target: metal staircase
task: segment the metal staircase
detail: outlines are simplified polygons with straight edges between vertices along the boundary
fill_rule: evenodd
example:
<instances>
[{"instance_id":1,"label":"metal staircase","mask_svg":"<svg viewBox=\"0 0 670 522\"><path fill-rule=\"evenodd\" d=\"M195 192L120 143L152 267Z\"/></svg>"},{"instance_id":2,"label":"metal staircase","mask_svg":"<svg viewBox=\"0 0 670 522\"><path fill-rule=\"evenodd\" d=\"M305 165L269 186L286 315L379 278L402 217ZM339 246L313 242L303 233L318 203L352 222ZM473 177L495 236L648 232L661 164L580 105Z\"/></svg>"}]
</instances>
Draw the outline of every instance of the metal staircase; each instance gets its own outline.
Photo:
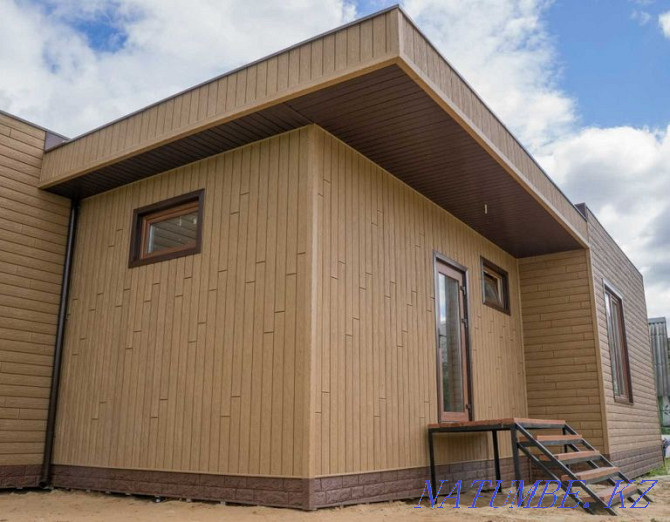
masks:
<instances>
[{"instance_id":1,"label":"metal staircase","mask_svg":"<svg viewBox=\"0 0 670 522\"><path fill-rule=\"evenodd\" d=\"M515 424L512 431L513 452L517 467L519 451L527 457L532 466L544 473L551 479L560 482L565 492L570 481L582 481L573 483L572 491L583 490L580 496L580 507L593 514L599 508L612 515L618 515L614 507L620 504L618 492L622 490L622 482L617 489L617 481L623 481L631 484L623 489L623 497L630 501L641 496L649 502L653 501L617 467L616 467L570 426L563 421L546 421L525 423L520 419ZM616 488L617 496L611 507L608 504ZM559 448L559 452L554 453L550 448ZM547 430L560 433L544 434Z\"/></svg>"}]
</instances>

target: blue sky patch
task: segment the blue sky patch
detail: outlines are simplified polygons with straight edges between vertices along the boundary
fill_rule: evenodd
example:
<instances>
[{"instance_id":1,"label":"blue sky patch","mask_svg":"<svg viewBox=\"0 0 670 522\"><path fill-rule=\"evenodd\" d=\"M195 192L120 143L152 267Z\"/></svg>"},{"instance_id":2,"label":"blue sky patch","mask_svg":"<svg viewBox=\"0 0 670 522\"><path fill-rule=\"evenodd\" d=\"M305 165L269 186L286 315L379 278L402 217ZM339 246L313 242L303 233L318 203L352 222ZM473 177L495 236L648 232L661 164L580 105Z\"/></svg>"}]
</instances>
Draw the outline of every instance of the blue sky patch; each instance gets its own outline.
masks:
<instances>
[{"instance_id":1,"label":"blue sky patch","mask_svg":"<svg viewBox=\"0 0 670 522\"><path fill-rule=\"evenodd\" d=\"M123 48L127 40L127 35L108 13L101 13L93 18L78 20L72 23L72 27L80 33L86 36L91 48L99 52L115 52Z\"/></svg>"},{"instance_id":2,"label":"blue sky patch","mask_svg":"<svg viewBox=\"0 0 670 522\"><path fill-rule=\"evenodd\" d=\"M647 2L624 0L557 0L547 12L545 18L549 32L555 37L556 46L563 72L557 84L572 97L577 99L583 124L593 126L617 126L622 125L664 127L670 119L670 39L665 38L659 26L658 15L670 7L670 2L664 1Z\"/></svg>"},{"instance_id":3,"label":"blue sky patch","mask_svg":"<svg viewBox=\"0 0 670 522\"><path fill-rule=\"evenodd\" d=\"M86 38L89 46L93 51L113 53L122 49L127 41L128 36L124 29L124 23L128 23L128 17L121 14L118 0L111 0L102 4L94 3L89 4L83 3L78 11L67 9L56 0L32 0L33 4L39 6L48 18L55 17Z\"/></svg>"}]
</instances>

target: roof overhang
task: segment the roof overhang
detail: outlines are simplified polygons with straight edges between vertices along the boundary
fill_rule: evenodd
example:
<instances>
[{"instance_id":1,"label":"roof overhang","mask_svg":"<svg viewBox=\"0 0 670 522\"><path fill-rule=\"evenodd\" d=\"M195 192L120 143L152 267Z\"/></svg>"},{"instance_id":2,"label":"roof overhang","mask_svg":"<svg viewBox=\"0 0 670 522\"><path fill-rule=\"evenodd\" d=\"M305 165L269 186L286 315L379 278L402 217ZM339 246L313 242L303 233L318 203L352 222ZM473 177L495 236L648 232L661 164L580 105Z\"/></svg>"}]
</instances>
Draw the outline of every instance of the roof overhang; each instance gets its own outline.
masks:
<instances>
[{"instance_id":1,"label":"roof overhang","mask_svg":"<svg viewBox=\"0 0 670 522\"><path fill-rule=\"evenodd\" d=\"M544 173L524 149L397 7L380 13L216 79L50 150L45 157L42 188L73 198L84 198L248 143L309 124L316 123L393 174L516 257L524 257L585 247L586 225L583 217Z\"/></svg>"}]
</instances>

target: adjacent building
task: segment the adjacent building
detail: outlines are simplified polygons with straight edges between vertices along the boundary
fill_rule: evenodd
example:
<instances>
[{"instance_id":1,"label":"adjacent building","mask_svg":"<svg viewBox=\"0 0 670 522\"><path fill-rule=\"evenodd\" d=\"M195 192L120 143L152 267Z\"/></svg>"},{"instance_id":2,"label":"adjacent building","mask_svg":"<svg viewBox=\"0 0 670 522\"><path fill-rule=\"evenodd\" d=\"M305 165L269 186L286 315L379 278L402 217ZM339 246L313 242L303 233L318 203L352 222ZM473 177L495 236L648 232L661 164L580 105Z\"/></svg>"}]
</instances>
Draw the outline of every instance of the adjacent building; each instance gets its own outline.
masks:
<instances>
[{"instance_id":1,"label":"adjacent building","mask_svg":"<svg viewBox=\"0 0 670 522\"><path fill-rule=\"evenodd\" d=\"M670 360L668 350L669 343L666 318L649 318L649 329L655 372L656 386L660 417L662 426L670 426Z\"/></svg>"},{"instance_id":2,"label":"adjacent building","mask_svg":"<svg viewBox=\"0 0 670 522\"><path fill-rule=\"evenodd\" d=\"M392 8L279 52L70 140L3 113L0 117L0 453L0 485L11 487L45 484L78 488L310 508L348 503L411 497L421 493L428 465L427 427L431 424L505 418L563 419L633 477L659 465L661 457L656 393L642 276L586 206L575 206L400 9ZM436 456L450 477L492 474L493 448L485 433L440 438ZM501 438L502 475L511 477L512 446Z\"/></svg>"}]
</instances>

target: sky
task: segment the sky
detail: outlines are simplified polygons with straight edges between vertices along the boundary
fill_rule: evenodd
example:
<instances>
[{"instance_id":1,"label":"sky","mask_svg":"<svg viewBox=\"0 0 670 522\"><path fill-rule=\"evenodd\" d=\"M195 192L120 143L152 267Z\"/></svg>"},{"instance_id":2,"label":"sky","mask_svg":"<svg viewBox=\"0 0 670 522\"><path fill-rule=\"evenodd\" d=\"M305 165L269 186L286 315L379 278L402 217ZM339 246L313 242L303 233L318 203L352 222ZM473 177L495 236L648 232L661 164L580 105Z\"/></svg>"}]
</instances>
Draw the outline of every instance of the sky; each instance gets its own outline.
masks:
<instances>
[{"instance_id":1,"label":"sky","mask_svg":"<svg viewBox=\"0 0 670 522\"><path fill-rule=\"evenodd\" d=\"M644 275L649 316L670 316L670 0L403 0L402 7L575 203L586 202ZM397 2L379 0L0 0L0 108L68 136L75 136L233 68Z\"/></svg>"}]
</instances>

